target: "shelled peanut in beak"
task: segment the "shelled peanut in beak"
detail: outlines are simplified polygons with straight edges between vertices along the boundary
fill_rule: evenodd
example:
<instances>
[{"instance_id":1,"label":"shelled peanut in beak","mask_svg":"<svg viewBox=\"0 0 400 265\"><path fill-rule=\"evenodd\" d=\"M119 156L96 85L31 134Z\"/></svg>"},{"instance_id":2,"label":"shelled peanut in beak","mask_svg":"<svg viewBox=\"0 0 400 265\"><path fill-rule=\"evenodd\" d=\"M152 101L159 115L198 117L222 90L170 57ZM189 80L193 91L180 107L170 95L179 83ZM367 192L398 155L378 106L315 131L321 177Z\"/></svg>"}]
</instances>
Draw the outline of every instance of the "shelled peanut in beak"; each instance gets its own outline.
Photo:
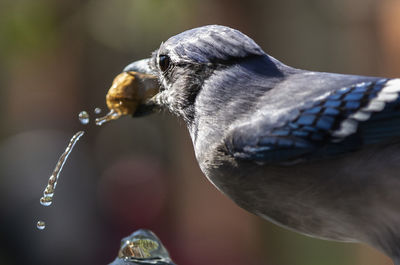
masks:
<instances>
[{"instance_id":1,"label":"shelled peanut in beak","mask_svg":"<svg viewBox=\"0 0 400 265\"><path fill-rule=\"evenodd\" d=\"M123 72L115 77L111 87L108 92L106 96L106 102L109 109L115 111L121 115L132 115L140 104L145 104L146 101L151 98L158 93L159 89L158 81L156 76L148 74L144 74L136 72Z\"/></svg>"},{"instance_id":2,"label":"shelled peanut in beak","mask_svg":"<svg viewBox=\"0 0 400 265\"><path fill-rule=\"evenodd\" d=\"M101 125L110 120L114 120L124 115L133 115L140 106L146 105L147 101L157 94L159 91L159 85L157 77L150 74L145 74L131 71L129 72L123 72L116 76L106 96L106 102L110 112L104 117L96 119L96 124Z\"/></svg>"}]
</instances>

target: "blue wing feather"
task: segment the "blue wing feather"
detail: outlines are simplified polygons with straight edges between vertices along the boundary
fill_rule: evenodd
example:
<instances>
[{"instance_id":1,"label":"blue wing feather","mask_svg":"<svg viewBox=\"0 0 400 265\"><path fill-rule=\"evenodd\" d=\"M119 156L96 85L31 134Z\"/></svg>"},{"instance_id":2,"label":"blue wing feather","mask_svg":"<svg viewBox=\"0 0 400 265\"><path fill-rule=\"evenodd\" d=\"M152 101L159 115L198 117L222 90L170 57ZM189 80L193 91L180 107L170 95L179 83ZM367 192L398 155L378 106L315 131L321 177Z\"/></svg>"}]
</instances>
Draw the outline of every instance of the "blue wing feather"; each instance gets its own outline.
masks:
<instances>
[{"instance_id":1,"label":"blue wing feather","mask_svg":"<svg viewBox=\"0 0 400 265\"><path fill-rule=\"evenodd\" d=\"M231 137L232 141L229 148L235 157L250 160L276 162L285 162L300 158L316 158L327 157L359 149L364 145L377 143L400 136L400 101L399 96L400 86L398 81L395 89L387 87L389 79L381 79L374 82L364 82L338 89L323 99L316 102L310 107L300 110L298 115L281 127L273 129L260 135L247 135L248 129L244 128L235 131Z\"/></svg>"}]
</instances>

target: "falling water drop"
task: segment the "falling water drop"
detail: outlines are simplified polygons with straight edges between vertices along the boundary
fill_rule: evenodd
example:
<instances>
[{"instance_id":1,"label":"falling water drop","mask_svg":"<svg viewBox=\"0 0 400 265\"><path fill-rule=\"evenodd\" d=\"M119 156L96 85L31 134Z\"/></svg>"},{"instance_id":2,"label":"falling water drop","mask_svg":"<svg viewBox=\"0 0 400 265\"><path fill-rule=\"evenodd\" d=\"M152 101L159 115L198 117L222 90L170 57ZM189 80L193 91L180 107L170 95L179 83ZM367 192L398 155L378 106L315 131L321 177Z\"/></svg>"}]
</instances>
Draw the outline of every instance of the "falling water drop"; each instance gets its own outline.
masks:
<instances>
[{"instance_id":1,"label":"falling water drop","mask_svg":"<svg viewBox=\"0 0 400 265\"><path fill-rule=\"evenodd\" d=\"M37 223L37 227L40 231L41 230L45 229L46 225L44 221L39 220Z\"/></svg>"},{"instance_id":2,"label":"falling water drop","mask_svg":"<svg viewBox=\"0 0 400 265\"><path fill-rule=\"evenodd\" d=\"M96 114L100 114L102 110L100 109L102 108L96 107L94 110L95 115Z\"/></svg>"},{"instance_id":3,"label":"falling water drop","mask_svg":"<svg viewBox=\"0 0 400 265\"><path fill-rule=\"evenodd\" d=\"M81 123L85 125L88 124L90 119L89 118L89 114L85 111L81 111L78 116Z\"/></svg>"},{"instance_id":4,"label":"falling water drop","mask_svg":"<svg viewBox=\"0 0 400 265\"><path fill-rule=\"evenodd\" d=\"M44 196L40 198L40 204L44 206L50 206L52 203L52 197L48 196Z\"/></svg>"}]
</instances>

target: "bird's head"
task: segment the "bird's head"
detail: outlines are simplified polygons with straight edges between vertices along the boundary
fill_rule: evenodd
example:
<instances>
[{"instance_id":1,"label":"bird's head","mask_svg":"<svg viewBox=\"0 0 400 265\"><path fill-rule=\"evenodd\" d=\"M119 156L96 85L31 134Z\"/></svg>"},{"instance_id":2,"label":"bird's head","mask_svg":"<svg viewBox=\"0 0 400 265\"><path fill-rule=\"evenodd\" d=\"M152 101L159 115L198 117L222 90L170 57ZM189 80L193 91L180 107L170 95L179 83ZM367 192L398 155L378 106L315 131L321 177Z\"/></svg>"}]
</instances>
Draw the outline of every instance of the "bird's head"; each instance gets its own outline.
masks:
<instances>
[{"instance_id":1,"label":"bird's head","mask_svg":"<svg viewBox=\"0 0 400 265\"><path fill-rule=\"evenodd\" d=\"M141 116L152 112L156 109L166 109L190 122L193 118L196 98L209 78L222 69L227 71L245 60L260 57L271 65L271 72L276 70L274 63L252 39L239 31L228 27L216 25L210 25L188 30L172 37L162 43L158 49L152 53L152 57L134 62L125 67L124 72L134 74L146 74L137 77L137 81L141 84L150 79L157 80L157 82L148 82L148 86L142 89L152 91L151 93L140 93L145 96L130 114L134 116ZM218 86L212 89L218 90Z\"/></svg>"}]
</instances>

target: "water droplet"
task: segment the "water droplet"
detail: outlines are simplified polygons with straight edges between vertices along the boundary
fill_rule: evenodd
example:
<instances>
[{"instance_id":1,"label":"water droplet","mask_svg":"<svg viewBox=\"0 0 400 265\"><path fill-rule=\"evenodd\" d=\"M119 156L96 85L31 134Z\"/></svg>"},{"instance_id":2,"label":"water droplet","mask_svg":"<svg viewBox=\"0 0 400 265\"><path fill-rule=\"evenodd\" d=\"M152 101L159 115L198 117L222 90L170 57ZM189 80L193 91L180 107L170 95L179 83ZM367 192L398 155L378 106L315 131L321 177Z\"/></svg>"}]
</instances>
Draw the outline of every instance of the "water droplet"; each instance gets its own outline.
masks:
<instances>
[{"instance_id":1,"label":"water droplet","mask_svg":"<svg viewBox=\"0 0 400 265\"><path fill-rule=\"evenodd\" d=\"M81 123L85 125L88 124L90 119L89 118L89 114L85 111L81 111L78 116Z\"/></svg>"},{"instance_id":2,"label":"water droplet","mask_svg":"<svg viewBox=\"0 0 400 265\"><path fill-rule=\"evenodd\" d=\"M37 222L37 227L40 231L41 230L45 229L46 225L45 222L40 220L40 221Z\"/></svg>"},{"instance_id":3,"label":"water droplet","mask_svg":"<svg viewBox=\"0 0 400 265\"><path fill-rule=\"evenodd\" d=\"M102 108L96 107L94 110L95 115L96 114L100 114L102 110L100 109Z\"/></svg>"},{"instance_id":4,"label":"water droplet","mask_svg":"<svg viewBox=\"0 0 400 265\"><path fill-rule=\"evenodd\" d=\"M99 118L96 118L96 125L99 126L103 125L103 124L112 120L115 120L121 117L121 114L116 111L113 108L111 111L104 116Z\"/></svg>"},{"instance_id":5,"label":"water droplet","mask_svg":"<svg viewBox=\"0 0 400 265\"><path fill-rule=\"evenodd\" d=\"M43 196L45 197L41 197L40 200L40 204L44 206L50 206L52 203L52 196Z\"/></svg>"}]
</instances>

